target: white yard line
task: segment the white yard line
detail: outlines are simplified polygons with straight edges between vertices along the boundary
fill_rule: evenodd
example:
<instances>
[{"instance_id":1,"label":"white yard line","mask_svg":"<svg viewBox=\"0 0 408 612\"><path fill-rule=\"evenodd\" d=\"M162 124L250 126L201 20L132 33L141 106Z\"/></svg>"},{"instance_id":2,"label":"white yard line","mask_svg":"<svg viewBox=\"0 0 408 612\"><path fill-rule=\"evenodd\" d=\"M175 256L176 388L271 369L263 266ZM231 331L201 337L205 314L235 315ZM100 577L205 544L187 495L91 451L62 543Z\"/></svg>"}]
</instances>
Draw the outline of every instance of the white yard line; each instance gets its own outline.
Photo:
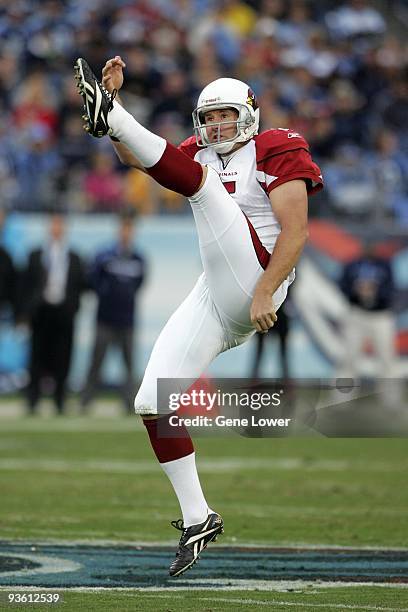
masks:
<instances>
[{"instance_id":1,"label":"white yard line","mask_svg":"<svg viewBox=\"0 0 408 612\"><path fill-rule=\"evenodd\" d=\"M322 604L314 603L292 602L279 601L275 600L266 601L251 599L240 599L214 598L207 597L205 598L199 598L200 601L244 604L254 606L258 605L263 606L272 606L304 608L322 608L326 609L355 610L385 612L408 612L408 608L391 608L367 605L359 606L360 605L336 604L326 603Z\"/></svg>"},{"instance_id":2,"label":"white yard line","mask_svg":"<svg viewBox=\"0 0 408 612\"><path fill-rule=\"evenodd\" d=\"M208 602L241 604L255 606L270 606L272 605L281 607L312 608L321 608L356 610L383 612L408 612L408 608L393 608L374 606L369 605L361 606L346 604L332 604L328 603L322 604L313 603L291 602L272 600L267 601L252 599L224 598L208 597L199 597L198 601ZM168 598L164 595L158 595L151 598ZM181 599L181 597L177 597L172 596L172 600L174 598Z\"/></svg>"},{"instance_id":3,"label":"white yard line","mask_svg":"<svg viewBox=\"0 0 408 612\"><path fill-rule=\"evenodd\" d=\"M214 457L197 461L200 472L210 472L215 470L224 472L249 471L274 471L278 470L289 471L301 469L305 471L322 471L335 472L349 470L360 470L376 472L391 472L408 470L408 466L402 465L387 464L383 462L376 463L372 462L349 462L341 460L317 460L313 462L304 462L300 459L291 457L279 458L254 459L242 457ZM153 460L116 461L108 459L82 460L63 460L56 458L35 458L25 459L17 457L0 458L0 470L22 471L77 472L77 471L127 473L153 473L158 471L157 463Z\"/></svg>"},{"instance_id":4,"label":"white yard line","mask_svg":"<svg viewBox=\"0 0 408 612\"><path fill-rule=\"evenodd\" d=\"M386 587L393 588L408 589L408 583L380 583L368 581L354 582L307 580L288 580L226 579L187 579L180 578L181 588L185 588L197 590L212 588L223 591L249 590L284 592L302 592L306 589L305 593L317 592L326 589L362 587ZM145 587L145 590L150 590L154 591L156 587ZM157 590L162 590L160 586Z\"/></svg>"},{"instance_id":5,"label":"white yard line","mask_svg":"<svg viewBox=\"0 0 408 612\"><path fill-rule=\"evenodd\" d=\"M398 589L406 589L408 585L392 583L353 582L347 583L336 582L330 583L317 583L302 581L254 581L236 580L239 584L221 587L217 585L204 586L199 580L196 585L165 587L139 587L135 588L127 587L73 587L69 588L63 587L41 587L41 591L54 592L65 592L92 593L113 591L118 592L141 593L152 593L152 597L165 598L165 593L172 593L172 599L178 596L173 594L182 591L202 590L206 591L214 589L218 591L231 592L239 590L251 591L252 590L268 592L295 592L302 593L305 588L305 594L312 594L327 589L334 589L362 587L374 587ZM408 612L408 608L385 608L368 606L354 609L363 609L388 611L397 612L395 611ZM39 586L26 586L12 585L12 590L39 591ZM290 605L304 605L308 607L323 607L327 605L337 606L342 608L344 604L307 604L294 603ZM225 598L225 601L238 602L244 602L249 600ZM0 586L0 591L10 591L11 586ZM214 597L213 601L224 601ZM291 602L280 602L285 605ZM260 600L252 600L255 602Z\"/></svg>"},{"instance_id":6,"label":"white yard line","mask_svg":"<svg viewBox=\"0 0 408 612\"><path fill-rule=\"evenodd\" d=\"M1 424L0 429L1 433L49 433L88 432L97 433L102 432L127 433L137 431L143 431L144 427L140 420L136 416L127 418L120 417L114 418L103 416L95 416L95 418L81 417L69 417L58 420L52 416L48 418L42 416L34 418L21 418L20 420L0 416L0 420Z\"/></svg>"},{"instance_id":7,"label":"white yard line","mask_svg":"<svg viewBox=\"0 0 408 612\"><path fill-rule=\"evenodd\" d=\"M231 543L225 538L224 543L220 543L220 548L237 549L265 549L273 552L277 552L281 549L296 552L300 550L309 551L323 551L327 550L340 551L385 552L408 552L408 547L360 546L346 546L320 543L316 544L309 544L306 542L281 542L277 541L271 542L241 542L243 543L235 542ZM108 547L119 548L128 546L149 548L174 547L175 540L148 541L95 539L86 538L76 539L62 539L58 538L36 539L34 542L33 539L16 539L8 540L3 537L0 541L0 551L2 546L12 545L25 546L91 546L104 548Z\"/></svg>"}]
</instances>

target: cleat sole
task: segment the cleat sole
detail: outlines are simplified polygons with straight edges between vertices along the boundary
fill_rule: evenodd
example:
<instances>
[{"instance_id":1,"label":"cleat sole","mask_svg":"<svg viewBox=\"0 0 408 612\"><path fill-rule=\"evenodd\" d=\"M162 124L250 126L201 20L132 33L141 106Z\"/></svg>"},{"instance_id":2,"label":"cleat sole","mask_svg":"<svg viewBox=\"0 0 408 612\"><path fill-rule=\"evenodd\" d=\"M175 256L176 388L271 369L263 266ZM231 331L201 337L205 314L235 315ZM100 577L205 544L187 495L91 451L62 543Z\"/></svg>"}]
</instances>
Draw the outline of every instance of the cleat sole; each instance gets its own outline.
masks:
<instances>
[{"instance_id":1,"label":"cleat sole","mask_svg":"<svg viewBox=\"0 0 408 612\"><path fill-rule=\"evenodd\" d=\"M85 114L81 118L88 124L82 128L88 133L97 138L113 134L112 128L108 126L107 117L107 113L113 108L113 100L117 92L115 90L110 94L96 78L86 60L78 58L74 65L74 76L78 92L82 97ZM103 97L103 106L99 105L98 115L93 118L95 102L93 98L95 91L92 95L91 88L88 84L92 82L93 89L99 88L100 92Z\"/></svg>"}]
</instances>

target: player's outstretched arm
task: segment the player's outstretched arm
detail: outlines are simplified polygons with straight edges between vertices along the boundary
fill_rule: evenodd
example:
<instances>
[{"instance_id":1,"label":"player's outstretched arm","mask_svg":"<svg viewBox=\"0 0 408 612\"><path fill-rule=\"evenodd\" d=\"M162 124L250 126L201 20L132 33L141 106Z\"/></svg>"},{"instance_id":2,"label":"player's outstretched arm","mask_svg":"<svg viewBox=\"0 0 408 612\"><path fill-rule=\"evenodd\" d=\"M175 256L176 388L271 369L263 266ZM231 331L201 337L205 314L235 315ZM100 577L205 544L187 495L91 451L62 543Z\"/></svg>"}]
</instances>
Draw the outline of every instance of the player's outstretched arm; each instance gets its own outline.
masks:
<instances>
[{"instance_id":1,"label":"player's outstretched arm","mask_svg":"<svg viewBox=\"0 0 408 612\"><path fill-rule=\"evenodd\" d=\"M116 56L106 62L102 72L102 85L111 93L115 88L119 93L119 91L123 85L124 78L123 73L123 69L126 65L120 56ZM124 165L136 168L144 172L146 172L144 167L135 155L131 152L127 146L122 143L112 140L112 144L119 159ZM123 105L119 95L116 95L116 101Z\"/></svg>"},{"instance_id":2,"label":"player's outstretched arm","mask_svg":"<svg viewBox=\"0 0 408 612\"><path fill-rule=\"evenodd\" d=\"M257 331L265 333L272 327L277 319L273 302L273 295L295 266L301 254L308 237L308 227L307 223L308 211L307 191L304 180L293 180L279 186L270 193L271 204L275 214L281 226L281 232L278 237L268 265L260 279L256 287L250 311L252 322Z\"/></svg>"}]
</instances>

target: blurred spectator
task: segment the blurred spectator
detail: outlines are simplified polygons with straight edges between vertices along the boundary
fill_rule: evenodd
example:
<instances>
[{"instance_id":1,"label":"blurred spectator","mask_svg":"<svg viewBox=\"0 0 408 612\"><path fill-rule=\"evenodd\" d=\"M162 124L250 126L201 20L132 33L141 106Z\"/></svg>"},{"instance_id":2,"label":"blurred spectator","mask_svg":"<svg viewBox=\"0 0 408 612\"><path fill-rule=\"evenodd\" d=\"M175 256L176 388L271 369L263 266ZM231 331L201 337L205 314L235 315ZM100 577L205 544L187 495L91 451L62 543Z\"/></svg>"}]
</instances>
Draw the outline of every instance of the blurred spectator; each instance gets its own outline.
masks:
<instances>
[{"instance_id":1,"label":"blurred spectator","mask_svg":"<svg viewBox=\"0 0 408 612\"><path fill-rule=\"evenodd\" d=\"M152 108L151 122L161 122L163 115L174 115L176 124L179 117L183 126L188 129L191 124L191 91L187 77L181 70L172 71L165 75L162 86L163 98L156 104Z\"/></svg>"},{"instance_id":2,"label":"blurred spectator","mask_svg":"<svg viewBox=\"0 0 408 612\"><path fill-rule=\"evenodd\" d=\"M1 311L5 307L9 307L15 313L16 308L17 288L17 272L10 256L4 247L0 244L0 307ZM5 219L5 212L0 208L0 233L1 233Z\"/></svg>"},{"instance_id":3,"label":"blurred spectator","mask_svg":"<svg viewBox=\"0 0 408 612\"><path fill-rule=\"evenodd\" d=\"M109 152L99 151L93 155L91 163L92 165L91 170L84 176L84 190L88 205L90 211L116 212L123 206L123 184L122 177L115 168L113 155Z\"/></svg>"},{"instance_id":4,"label":"blurred spectator","mask_svg":"<svg viewBox=\"0 0 408 612\"><path fill-rule=\"evenodd\" d=\"M400 149L397 134L389 130L381 129L375 139L375 148L370 152L365 152L357 146L344 145L337 149L336 156L333 162L328 163L325 168L326 189L331 203L337 213L358 216L369 214L371 219L378 222L387 217L393 217L404 224L408 222L408 159Z\"/></svg>"},{"instance_id":5,"label":"blurred spectator","mask_svg":"<svg viewBox=\"0 0 408 612\"><path fill-rule=\"evenodd\" d=\"M325 170L326 190L332 207L338 215L347 215L358 217L375 212L377 205L377 190L376 179L367 164L363 151L357 146L344 145L336 150L336 156L332 162L326 165Z\"/></svg>"},{"instance_id":6,"label":"blurred spectator","mask_svg":"<svg viewBox=\"0 0 408 612\"><path fill-rule=\"evenodd\" d=\"M82 404L85 408L94 396L99 380L99 374L107 349L111 346L115 346L120 349L126 369L126 379L121 388L121 393L126 409L130 414L133 410L133 401L135 392L134 377L133 350L134 333L136 326L137 316L135 312L135 298L144 281L145 275L145 261L142 255L133 248L134 232L134 216L130 213L123 213L120 222L117 243L97 255L91 269L90 276L90 284L95 291L98 299L97 322L95 341L92 358L85 386L81 398Z\"/></svg>"},{"instance_id":7,"label":"blurred spectator","mask_svg":"<svg viewBox=\"0 0 408 612\"><path fill-rule=\"evenodd\" d=\"M383 112L383 119L386 126L396 130L399 135L403 138L405 147L404 152L407 153L408 149L408 113L406 112L408 105L408 70L404 76L405 77L398 78L393 82L390 83L391 87L388 94L388 99Z\"/></svg>"},{"instance_id":8,"label":"blurred spectator","mask_svg":"<svg viewBox=\"0 0 408 612\"><path fill-rule=\"evenodd\" d=\"M366 158L368 167L371 171L375 181L376 185L378 208L386 212L391 216L395 216L401 223L408 224L408 159L402 152L400 148L397 133L389 130L383 129L377 135L375 142L375 148L372 153L367 154Z\"/></svg>"},{"instance_id":9,"label":"blurred spectator","mask_svg":"<svg viewBox=\"0 0 408 612\"><path fill-rule=\"evenodd\" d=\"M238 36L243 37L251 35L256 22L256 14L246 3L238 0L222 0L220 3L224 22L237 32Z\"/></svg>"},{"instance_id":10,"label":"blurred spectator","mask_svg":"<svg viewBox=\"0 0 408 612\"><path fill-rule=\"evenodd\" d=\"M385 22L380 12L375 8L369 5L367 0L350 0L349 2L345 2L338 8L328 13L326 17L326 22L332 34L340 38L348 38L355 37L359 35L365 35L382 34L386 28Z\"/></svg>"},{"instance_id":11,"label":"blurred spectator","mask_svg":"<svg viewBox=\"0 0 408 612\"><path fill-rule=\"evenodd\" d=\"M313 77L309 70L304 66L298 64L293 66L289 66L278 85L279 89L279 95L278 102L286 108L293 111L298 104L300 108L307 100L310 104L313 100L316 104L320 100L324 99L325 93Z\"/></svg>"},{"instance_id":12,"label":"blurred spectator","mask_svg":"<svg viewBox=\"0 0 408 612\"><path fill-rule=\"evenodd\" d=\"M41 393L41 383L44 376L52 377L54 384L53 396L59 415L63 412L66 393L66 381L69 370L72 348L74 320L79 307L80 295L85 287L83 267L79 256L68 247L65 235L66 231L65 220L61 213L54 213L51 218L49 228L49 236L41 249L34 250L30 255L24 277L22 301L23 316L27 321L31 330L31 347L29 371L30 381L27 390L27 396L30 412L34 413Z\"/></svg>"},{"instance_id":13,"label":"blurred spectator","mask_svg":"<svg viewBox=\"0 0 408 612\"><path fill-rule=\"evenodd\" d=\"M151 214L158 211L157 210L156 200L153 193L155 188L152 180L147 174L135 169L130 169L126 174L124 181L124 193L126 202L136 210L139 214Z\"/></svg>"},{"instance_id":14,"label":"blurred spectator","mask_svg":"<svg viewBox=\"0 0 408 612\"><path fill-rule=\"evenodd\" d=\"M374 245L366 246L361 256L347 264L344 268L340 283L340 287L350 305L350 310L344 321L343 334L345 352L343 360L339 367L338 377L349 378L358 377L367 342L370 342L376 358L376 377L381 378L394 378L396 374L395 333L395 322L392 308L395 297L395 289L392 271L390 263L376 255Z\"/></svg>"},{"instance_id":15,"label":"blurred spectator","mask_svg":"<svg viewBox=\"0 0 408 612\"><path fill-rule=\"evenodd\" d=\"M2 6L2 11L0 19L0 39L5 42L8 49L12 49L16 53L22 54L24 50L24 46L27 41L27 37L28 33L27 28L30 11L29 3L23 0L16 0L15 2L7 3L7 6Z\"/></svg>"},{"instance_id":16,"label":"blurred spectator","mask_svg":"<svg viewBox=\"0 0 408 612\"><path fill-rule=\"evenodd\" d=\"M56 130L58 119L58 115L56 109L56 93L50 85L49 78L45 72L36 71L27 77L18 87L15 92L13 115L14 125L20 130L34 126L44 127L53 136Z\"/></svg>"},{"instance_id":17,"label":"blurred spectator","mask_svg":"<svg viewBox=\"0 0 408 612\"><path fill-rule=\"evenodd\" d=\"M16 88L18 81L18 57L9 50L5 50L0 56L0 100L9 107L11 106L12 96Z\"/></svg>"},{"instance_id":18,"label":"blurred spectator","mask_svg":"<svg viewBox=\"0 0 408 612\"><path fill-rule=\"evenodd\" d=\"M189 47L195 55L199 55L208 42L215 51L215 58L225 70L232 70L237 63L241 56L241 41L238 33L236 29L232 27L225 15L223 6L220 4L207 16L197 22L191 32L189 38Z\"/></svg>"},{"instance_id":19,"label":"blurred spectator","mask_svg":"<svg viewBox=\"0 0 408 612\"><path fill-rule=\"evenodd\" d=\"M334 132L333 137L337 148L344 144L350 144L361 145L367 142L368 138L368 132L366 122L366 118L363 112L365 101L351 82L346 80L337 80L333 82L330 93L330 100L333 111L332 117L334 125Z\"/></svg>"},{"instance_id":20,"label":"blurred spectator","mask_svg":"<svg viewBox=\"0 0 408 612\"><path fill-rule=\"evenodd\" d=\"M16 208L25 211L42 211L51 209L56 197L58 173L61 167L59 155L51 143L52 135L49 127L45 124L31 124L22 136L19 146L12 152L18 187L16 202Z\"/></svg>"},{"instance_id":21,"label":"blurred spectator","mask_svg":"<svg viewBox=\"0 0 408 612\"><path fill-rule=\"evenodd\" d=\"M310 122L305 131L305 135L314 154L317 159L328 159L333 155L334 141L334 123L332 118L328 112L322 111L321 113L311 108L308 118Z\"/></svg>"},{"instance_id":22,"label":"blurred spectator","mask_svg":"<svg viewBox=\"0 0 408 612\"><path fill-rule=\"evenodd\" d=\"M269 27L273 26L279 42L286 48L306 48L308 38L312 30L316 27L312 19L311 8L309 4L302 0L290 0L286 18L282 20L283 6L281 1L280 5L281 9L277 17L278 21L275 19L272 23L269 16ZM261 19L258 23L262 23ZM278 6L275 11L280 7Z\"/></svg>"},{"instance_id":23,"label":"blurred spectator","mask_svg":"<svg viewBox=\"0 0 408 612\"><path fill-rule=\"evenodd\" d=\"M12 209L16 204L19 187L18 187L14 160L12 152L12 140L10 136L7 132L7 118L5 117L0 118L0 178L1 188L2 206L8 209Z\"/></svg>"},{"instance_id":24,"label":"blurred spectator","mask_svg":"<svg viewBox=\"0 0 408 612\"><path fill-rule=\"evenodd\" d=\"M136 96L150 100L155 99L162 84L163 75L155 67L149 56L148 50L144 45L136 46L134 44L126 50L126 90Z\"/></svg>"}]
</instances>

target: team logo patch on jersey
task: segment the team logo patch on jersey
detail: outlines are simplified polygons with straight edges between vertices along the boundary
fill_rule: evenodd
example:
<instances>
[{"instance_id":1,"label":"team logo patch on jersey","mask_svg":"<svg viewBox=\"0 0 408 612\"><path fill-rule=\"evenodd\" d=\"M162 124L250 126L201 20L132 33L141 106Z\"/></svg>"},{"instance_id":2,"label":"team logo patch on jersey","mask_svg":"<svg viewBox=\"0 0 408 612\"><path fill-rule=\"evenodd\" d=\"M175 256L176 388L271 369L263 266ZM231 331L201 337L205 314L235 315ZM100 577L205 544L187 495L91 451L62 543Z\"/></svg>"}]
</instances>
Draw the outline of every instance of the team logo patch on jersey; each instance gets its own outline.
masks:
<instances>
[{"instance_id":1,"label":"team logo patch on jersey","mask_svg":"<svg viewBox=\"0 0 408 612\"><path fill-rule=\"evenodd\" d=\"M248 91L248 96L246 102L246 103L252 107L254 111L258 108L257 98L256 98L255 94L251 88L249 88Z\"/></svg>"}]
</instances>

